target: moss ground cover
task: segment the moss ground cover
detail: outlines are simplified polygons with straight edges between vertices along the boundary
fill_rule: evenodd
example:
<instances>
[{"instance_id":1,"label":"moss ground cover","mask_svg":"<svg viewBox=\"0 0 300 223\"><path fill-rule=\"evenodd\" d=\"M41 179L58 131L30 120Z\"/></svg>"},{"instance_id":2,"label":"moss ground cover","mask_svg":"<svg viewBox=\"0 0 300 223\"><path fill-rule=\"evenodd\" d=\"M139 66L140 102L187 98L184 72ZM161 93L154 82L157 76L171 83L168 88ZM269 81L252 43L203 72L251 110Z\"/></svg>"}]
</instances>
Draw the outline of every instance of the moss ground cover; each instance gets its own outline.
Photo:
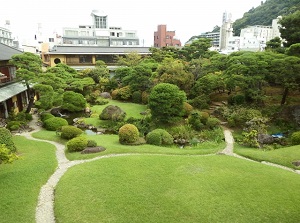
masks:
<instances>
[{"instance_id":1,"label":"moss ground cover","mask_svg":"<svg viewBox=\"0 0 300 223\"><path fill-rule=\"evenodd\" d=\"M0 222L4 223L29 222L35 222L35 210L37 203L38 196L41 186L44 185L50 176L55 170L57 163L55 157L55 147L48 143L28 140L20 136L14 136L13 139L17 147L20 159L11 164L0 165L0 189L1 193L0 200Z\"/></svg>"},{"instance_id":2,"label":"moss ground cover","mask_svg":"<svg viewBox=\"0 0 300 223\"><path fill-rule=\"evenodd\" d=\"M299 222L300 218L299 212L300 194L297 189L300 185L299 175L273 167L226 156L167 156L136 155L121 157L113 157L79 165L71 168L62 178L56 189L55 212L58 222L155 222L243 222Z\"/></svg>"},{"instance_id":3,"label":"moss ground cover","mask_svg":"<svg viewBox=\"0 0 300 223\"><path fill-rule=\"evenodd\" d=\"M292 163L293 161L300 160L300 145L282 148L274 150L265 150L259 149L249 148L236 144L235 143L235 147L234 151L238 154L251 159L259 161L266 161L278 164L292 168L296 169L300 169L300 168L295 167Z\"/></svg>"}]
</instances>

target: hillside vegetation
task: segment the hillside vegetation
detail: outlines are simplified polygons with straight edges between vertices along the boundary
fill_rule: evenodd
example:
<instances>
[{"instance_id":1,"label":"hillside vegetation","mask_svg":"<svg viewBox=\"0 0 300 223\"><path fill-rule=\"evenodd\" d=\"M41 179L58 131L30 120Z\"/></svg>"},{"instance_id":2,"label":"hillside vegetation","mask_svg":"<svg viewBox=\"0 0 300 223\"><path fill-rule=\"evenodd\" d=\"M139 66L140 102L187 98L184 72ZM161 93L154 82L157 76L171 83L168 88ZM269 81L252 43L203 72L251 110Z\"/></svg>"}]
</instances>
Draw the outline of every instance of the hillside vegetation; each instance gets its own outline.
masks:
<instances>
[{"instance_id":1,"label":"hillside vegetation","mask_svg":"<svg viewBox=\"0 0 300 223\"><path fill-rule=\"evenodd\" d=\"M298 10L300 10L300 0L288 0L284 1L280 0L267 0L261 5L255 8L250 9L248 12L244 13L243 17L239 19L236 20L233 24L234 34L238 36L240 33L241 29L242 29L248 26L255 25L264 25L268 26L272 24L272 20L278 17L279 16L283 16L294 12Z\"/></svg>"}]
</instances>

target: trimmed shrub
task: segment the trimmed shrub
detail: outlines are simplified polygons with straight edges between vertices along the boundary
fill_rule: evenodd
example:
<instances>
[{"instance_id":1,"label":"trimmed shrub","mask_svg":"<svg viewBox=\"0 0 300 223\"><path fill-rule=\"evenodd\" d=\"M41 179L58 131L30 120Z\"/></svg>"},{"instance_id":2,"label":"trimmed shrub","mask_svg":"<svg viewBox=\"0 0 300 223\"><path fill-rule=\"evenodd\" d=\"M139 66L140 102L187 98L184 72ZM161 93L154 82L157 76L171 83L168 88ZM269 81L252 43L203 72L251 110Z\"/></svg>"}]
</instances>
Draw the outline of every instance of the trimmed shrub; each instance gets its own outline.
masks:
<instances>
[{"instance_id":1,"label":"trimmed shrub","mask_svg":"<svg viewBox=\"0 0 300 223\"><path fill-rule=\"evenodd\" d=\"M133 91L132 98L132 102L137 103L141 103L142 101L142 93L139 91L135 91L134 93Z\"/></svg>"},{"instance_id":2,"label":"trimmed shrub","mask_svg":"<svg viewBox=\"0 0 300 223\"><path fill-rule=\"evenodd\" d=\"M61 138L67 139L71 139L76 137L82 134L83 131L80 129L74 126L73 126L67 125L69 126L62 126L61 129Z\"/></svg>"},{"instance_id":3,"label":"trimmed shrub","mask_svg":"<svg viewBox=\"0 0 300 223\"><path fill-rule=\"evenodd\" d=\"M199 113L200 115L200 119L202 123L206 125L207 121L209 117L210 116L208 112L203 112L203 111Z\"/></svg>"},{"instance_id":4,"label":"trimmed shrub","mask_svg":"<svg viewBox=\"0 0 300 223\"><path fill-rule=\"evenodd\" d=\"M97 142L94 140L88 140L87 147L96 147L97 146Z\"/></svg>"},{"instance_id":5,"label":"trimmed shrub","mask_svg":"<svg viewBox=\"0 0 300 223\"><path fill-rule=\"evenodd\" d=\"M5 127L11 131L15 131L19 129L21 126L23 124L19 121L10 121L6 124L8 125Z\"/></svg>"},{"instance_id":6,"label":"trimmed shrub","mask_svg":"<svg viewBox=\"0 0 300 223\"><path fill-rule=\"evenodd\" d=\"M300 131L296 131L298 132L294 132L291 136L291 141L293 145L299 145L300 143Z\"/></svg>"},{"instance_id":7,"label":"trimmed shrub","mask_svg":"<svg viewBox=\"0 0 300 223\"><path fill-rule=\"evenodd\" d=\"M119 130L119 142L122 144L128 144L136 142L139 138L139 132L136 126L132 124L124 124Z\"/></svg>"},{"instance_id":8,"label":"trimmed shrub","mask_svg":"<svg viewBox=\"0 0 300 223\"><path fill-rule=\"evenodd\" d=\"M208 109L209 107L209 105L210 101L209 96L205 95L200 95L202 96L195 97L194 99L190 100L191 105L196 108L201 109Z\"/></svg>"},{"instance_id":9,"label":"trimmed shrub","mask_svg":"<svg viewBox=\"0 0 300 223\"><path fill-rule=\"evenodd\" d=\"M87 146L88 145L88 141L87 138L86 138L82 136L77 136L79 137L76 137L68 141L66 145L67 146L67 150L70 152L75 152L84 150Z\"/></svg>"},{"instance_id":10,"label":"trimmed shrub","mask_svg":"<svg viewBox=\"0 0 300 223\"><path fill-rule=\"evenodd\" d=\"M50 118L44 121L44 128L50 131L54 131L58 130L63 126L67 126L68 124L67 120L64 119L60 117L52 117L54 118Z\"/></svg>"},{"instance_id":11,"label":"trimmed shrub","mask_svg":"<svg viewBox=\"0 0 300 223\"><path fill-rule=\"evenodd\" d=\"M132 95L131 91L130 86L126 86L121 88L120 88L118 92L118 98L119 96L121 100L128 100L130 99Z\"/></svg>"},{"instance_id":12,"label":"trimmed shrub","mask_svg":"<svg viewBox=\"0 0 300 223\"><path fill-rule=\"evenodd\" d=\"M236 95L232 95L228 97L228 104L233 105L241 105L245 103L245 96L240 94Z\"/></svg>"},{"instance_id":13,"label":"trimmed shrub","mask_svg":"<svg viewBox=\"0 0 300 223\"><path fill-rule=\"evenodd\" d=\"M149 144L156 145L169 145L173 144L173 140L174 140L171 134L169 134L166 130L162 129L155 129L147 134L146 138L146 142Z\"/></svg>"},{"instance_id":14,"label":"trimmed shrub","mask_svg":"<svg viewBox=\"0 0 300 223\"><path fill-rule=\"evenodd\" d=\"M10 150L12 152L16 152L17 149L13 141L12 140L12 135L10 131L8 129L4 128L0 128L0 144L5 144L6 148Z\"/></svg>"},{"instance_id":15,"label":"trimmed shrub","mask_svg":"<svg viewBox=\"0 0 300 223\"><path fill-rule=\"evenodd\" d=\"M51 118L56 117L50 113L46 112L42 112L44 113L41 113L40 117L42 122L43 122L48 119Z\"/></svg>"},{"instance_id":16,"label":"trimmed shrub","mask_svg":"<svg viewBox=\"0 0 300 223\"><path fill-rule=\"evenodd\" d=\"M111 96L113 100L117 100L121 98L118 97L118 93L119 91L120 90L116 89L112 91Z\"/></svg>"},{"instance_id":17,"label":"trimmed shrub","mask_svg":"<svg viewBox=\"0 0 300 223\"><path fill-rule=\"evenodd\" d=\"M213 129L216 127L218 127L220 124L220 120L214 117L209 117L207 120L206 125L208 128Z\"/></svg>"}]
</instances>

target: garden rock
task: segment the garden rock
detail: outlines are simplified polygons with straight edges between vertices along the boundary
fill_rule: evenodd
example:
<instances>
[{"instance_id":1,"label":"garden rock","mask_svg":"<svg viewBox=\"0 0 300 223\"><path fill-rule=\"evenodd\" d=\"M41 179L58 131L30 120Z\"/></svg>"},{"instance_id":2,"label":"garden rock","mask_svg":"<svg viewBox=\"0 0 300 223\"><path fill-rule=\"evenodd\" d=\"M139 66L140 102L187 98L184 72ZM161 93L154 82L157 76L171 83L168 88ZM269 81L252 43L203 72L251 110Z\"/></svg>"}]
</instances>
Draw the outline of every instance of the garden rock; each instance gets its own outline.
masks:
<instances>
[{"instance_id":1,"label":"garden rock","mask_svg":"<svg viewBox=\"0 0 300 223\"><path fill-rule=\"evenodd\" d=\"M266 134L258 134L258 142L261 144L270 144L274 143L275 139L270 135Z\"/></svg>"},{"instance_id":2,"label":"garden rock","mask_svg":"<svg viewBox=\"0 0 300 223\"><path fill-rule=\"evenodd\" d=\"M107 99L111 99L111 96L109 92L104 92L100 93L100 96L103 98Z\"/></svg>"},{"instance_id":3,"label":"garden rock","mask_svg":"<svg viewBox=\"0 0 300 223\"><path fill-rule=\"evenodd\" d=\"M109 106L105 107L100 115L100 119L103 120L121 121L122 120L125 118L126 114L127 113L120 108L120 107L113 105L107 105Z\"/></svg>"},{"instance_id":4,"label":"garden rock","mask_svg":"<svg viewBox=\"0 0 300 223\"><path fill-rule=\"evenodd\" d=\"M300 166L300 160L296 160L298 161L294 161L291 163L297 167Z\"/></svg>"},{"instance_id":5,"label":"garden rock","mask_svg":"<svg viewBox=\"0 0 300 223\"><path fill-rule=\"evenodd\" d=\"M99 146L95 147L91 147L85 148L82 152L81 150L81 154L85 154L96 153L101 152L107 150L103 147Z\"/></svg>"}]
</instances>

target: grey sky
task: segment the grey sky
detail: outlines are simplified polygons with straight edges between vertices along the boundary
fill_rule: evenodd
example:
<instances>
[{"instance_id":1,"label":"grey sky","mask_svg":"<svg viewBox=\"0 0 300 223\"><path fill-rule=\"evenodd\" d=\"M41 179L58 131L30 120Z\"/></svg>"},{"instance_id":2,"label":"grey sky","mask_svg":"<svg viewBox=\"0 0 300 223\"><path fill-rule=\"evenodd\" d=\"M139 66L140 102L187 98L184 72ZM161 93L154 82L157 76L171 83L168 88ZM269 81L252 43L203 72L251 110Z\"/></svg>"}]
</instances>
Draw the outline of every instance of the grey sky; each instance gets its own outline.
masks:
<instances>
[{"instance_id":1,"label":"grey sky","mask_svg":"<svg viewBox=\"0 0 300 223\"><path fill-rule=\"evenodd\" d=\"M121 1L113 0L106 1L96 0L86 0L82 1L68 0L29 0L25 1L13 0L1 2L0 15L0 26L4 26L6 20L10 20L10 27L14 35L19 37L20 42L24 39L33 38L37 30L38 23L42 23L43 34L56 32L62 34L62 27L76 27L81 24L91 24L91 19L90 14L93 9L101 10L107 13L109 26L120 26L124 29L137 30L139 38L144 42L145 46L151 46L153 43L153 33L159 24L166 24L169 30L176 30L176 35L184 44L192 35L198 35L203 32L211 31L215 25L221 25L223 11L231 12L233 20L242 17L243 13L261 4L261 0L242 1L240 0L208 0L204 1L188 0L183 1L155 0L150 1L134 0Z\"/></svg>"}]
</instances>

